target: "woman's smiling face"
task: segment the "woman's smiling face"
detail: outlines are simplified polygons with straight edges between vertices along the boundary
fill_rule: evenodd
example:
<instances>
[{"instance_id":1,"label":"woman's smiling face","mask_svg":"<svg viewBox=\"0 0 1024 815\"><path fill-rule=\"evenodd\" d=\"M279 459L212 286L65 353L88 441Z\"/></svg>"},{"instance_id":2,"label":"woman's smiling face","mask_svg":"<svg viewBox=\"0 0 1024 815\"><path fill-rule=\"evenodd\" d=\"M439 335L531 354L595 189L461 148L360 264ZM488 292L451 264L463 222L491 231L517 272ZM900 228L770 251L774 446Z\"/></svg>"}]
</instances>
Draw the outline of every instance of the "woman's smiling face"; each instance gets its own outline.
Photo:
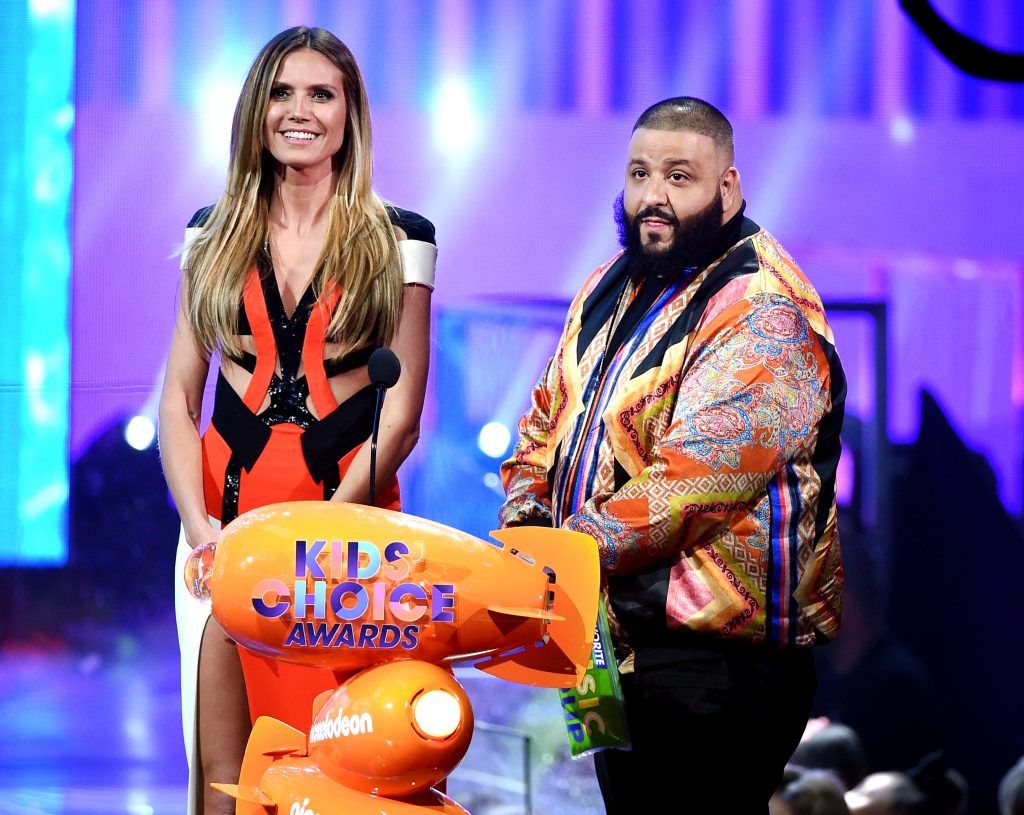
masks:
<instances>
[{"instance_id":1,"label":"woman's smiling face","mask_svg":"<svg viewBox=\"0 0 1024 815\"><path fill-rule=\"evenodd\" d=\"M279 165L296 170L309 170L326 163L329 169L334 155L341 149L344 141L347 108L344 93L344 84L342 72L324 55L311 49L299 49L287 54L281 63L272 87L264 125L264 145Z\"/></svg>"}]
</instances>

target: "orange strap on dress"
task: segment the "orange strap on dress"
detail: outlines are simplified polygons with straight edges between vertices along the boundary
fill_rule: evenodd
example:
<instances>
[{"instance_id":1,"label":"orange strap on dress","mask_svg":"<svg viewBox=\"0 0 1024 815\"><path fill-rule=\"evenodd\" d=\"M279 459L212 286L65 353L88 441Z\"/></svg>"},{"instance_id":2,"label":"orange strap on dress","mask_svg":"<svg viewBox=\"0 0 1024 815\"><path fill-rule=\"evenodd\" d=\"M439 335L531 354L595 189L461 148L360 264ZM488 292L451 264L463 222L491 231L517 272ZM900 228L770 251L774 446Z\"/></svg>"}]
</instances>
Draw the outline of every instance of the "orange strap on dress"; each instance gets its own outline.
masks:
<instances>
[{"instance_id":1,"label":"orange strap on dress","mask_svg":"<svg viewBox=\"0 0 1024 815\"><path fill-rule=\"evenodd\" d=\"M258 413L266 395L276 367L277 351L273 331L262 290L262 286L257 268L252 268L247 276L243 291L243 300L255 345L256 366L242 400L253 414Z\"/></svg>"},{"instance_id":2,"label":"orange strap on dress","mask_svg":"<svg viewBox=\"0 0 1024 815\"><path fill-rule=\"evenodd\" d=\"M340 287L334 286L325 292L313 307L306 328L302 352L302 359L309 391L319 418L322 419L339 406L329 385L324 365L324 353L326 341L326 330L335 308L341 297Z\"/></svg>"}]
</instances>

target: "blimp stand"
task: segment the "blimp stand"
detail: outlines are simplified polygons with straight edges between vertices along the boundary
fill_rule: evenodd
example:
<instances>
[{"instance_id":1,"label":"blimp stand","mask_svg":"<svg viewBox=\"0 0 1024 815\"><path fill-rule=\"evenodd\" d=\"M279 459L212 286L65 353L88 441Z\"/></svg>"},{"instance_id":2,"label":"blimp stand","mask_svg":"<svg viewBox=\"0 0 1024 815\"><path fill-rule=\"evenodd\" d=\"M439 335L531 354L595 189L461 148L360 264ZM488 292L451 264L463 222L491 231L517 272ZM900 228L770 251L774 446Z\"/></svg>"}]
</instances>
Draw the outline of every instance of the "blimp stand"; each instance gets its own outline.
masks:
<instances>
[{"instance_id":1,"label":"blimp stand","mask_svg":"<svg viewBox=\"0 0 1024 815\"><path fill-rule=\"evenodd\" d=\"M336 689L320 694L312 703L312 724L308 733L265 715L255 720L237 784L213 784L236 799L237 815L421 815L426 812L467 813L464 808L435 788L452 772L467 752L473 733L473 712L467 695L451 671L455 664L466 664L512 682L557 688L574 686L588 665L599 598L599 565L596 543L585 534L535 527L499 530L489 542L431 521L378 508L334 502L297 502L272 505L244 514L225 527L218 542L197 549L187 563L185 579L195 596L212 600L212 612L226 633L243 647L283 662L327 668L348 676Z\"/></svg>"}]
</instances>

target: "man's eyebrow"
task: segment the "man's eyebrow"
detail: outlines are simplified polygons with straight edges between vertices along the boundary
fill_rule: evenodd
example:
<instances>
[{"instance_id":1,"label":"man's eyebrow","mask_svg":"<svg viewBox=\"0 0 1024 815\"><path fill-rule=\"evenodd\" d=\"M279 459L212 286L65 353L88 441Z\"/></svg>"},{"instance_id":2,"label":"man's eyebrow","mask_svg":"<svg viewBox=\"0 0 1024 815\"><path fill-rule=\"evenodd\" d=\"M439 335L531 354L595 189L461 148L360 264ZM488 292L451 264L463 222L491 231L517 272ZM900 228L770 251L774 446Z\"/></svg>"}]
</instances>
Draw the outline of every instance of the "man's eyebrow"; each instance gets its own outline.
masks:
<instances>
[{"instance_id":1,"label":"man's eyebrow","mask_svg":"<svg viewBox=\"0 0 1024 815\"><path fill-rule=\"evenodd\" d=\"M690 168L696 168L697 166L691 159L670 157L665 159L661 162L661 166L671 166L684 165ZM637 165L642 166L648 166L652 163L648 159L641 157L635 157L629 160L629 166Z\"/></svg>"}]
</instances>

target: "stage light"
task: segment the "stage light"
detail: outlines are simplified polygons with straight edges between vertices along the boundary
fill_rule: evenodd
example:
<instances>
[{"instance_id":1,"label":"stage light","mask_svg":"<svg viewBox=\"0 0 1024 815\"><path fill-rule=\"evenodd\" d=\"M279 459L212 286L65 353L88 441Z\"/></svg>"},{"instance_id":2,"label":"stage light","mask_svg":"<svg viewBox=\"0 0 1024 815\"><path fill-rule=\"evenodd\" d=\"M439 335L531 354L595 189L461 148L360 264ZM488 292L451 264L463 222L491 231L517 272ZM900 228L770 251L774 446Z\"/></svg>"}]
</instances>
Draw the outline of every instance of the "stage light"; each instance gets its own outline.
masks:
<instances>
[{"instance_id":1,"label":"stage light","mask_svg":"<svg viewBox=\"0 0 1024 815\"><path fill-rule=\"evenodd\" d=\"M462 719L461 707L457 698L447 690L437 689L420 694L414 701L412 710L414 725L419 732L426 737L440 740L447 739L457 731Z\"/></svg>"},{"instance_id":2,"label":"stage light","mask_svg":"<svg viewBox=\"0 0 1024 815\"><path fill-rule=\"evenodd\" d=\"M857 462L853 451L847 446L844 439L844 444L836 471L836 500L839 505L847 507L852 505L854 500Z\"/></svg>"},{"instance_id":3,"label":"stage light","mask_svg":"<svg viewBox=\"0 0 1024 815\"><path fill-rule=\"evenodd\" d=\"M905 115L899 115L892 118L890 122L890 134L894 141L900 144L909 144L913 139L915 134L915 130L913 122L911 118Z\"/></svg>"},{"instance_id":4,"label":"stage light","mask_svg":"<svg viewBox=\"0 0 1024 815\"><path fill-rule=\"evenodd\" d=\"M133 449L141 451L149 448L153 443L156 433L153 421L145 416L137 415L126 424L124 435L126 441Z\"/></svg>"},{"instance_id":5,"label":"stage light","mask_svg":"<svg viewBox=\"0 0 1024 815\"><path fill-rule=\"evenodd\" d=\"M68 0L30 0L29 7L31 16L37 19L50 18L61 20L66 20L73 19L72 12L73 3Z\"/></svg>"},{"instance_id":6,"label":"stage light","mask_svg":"<svg viewBox=\"0 0 1024 815\"><path fill-rule=\"evenodd\" d=\"M196 131L200 140L199 148L202 156L209 162L226 166L228 159L232 120L235 104L238 98L246 71L244 67L236 70L220 68L211 71L199 87L199 104L196 112L198 120Z\"/></svg>"},{"instance_id":7,"label":"stage light","mask_svg":"<svg viewBox=\"0 0 1024 815\"><path fill-rule=\"evenodd\" d=\"M450 78L440 84L434 106L433 117L433 131L435 143L442 153L457 158L464 155L479 143L481 134L481 123L468 88L460 79Z\"/></svg>"},{"instance_id":8,"label":"stage light","mask_svg":"<svg viewBox=\"0 0 1024 815\"><path fill-rule=\"evenodd\" d=\"M134 789L128 792L128 800L126 803L128 815L153 815L154 811L153 806L149 803L147 791Z\"/></svg>"},{"instance_id":9,"label":"stage light","mask_svg":"<svg viewBox=\"0 0 1024 815\"><path fill-rule=\"evenodd\" d=\"M45 356L49 349L43 347L26 349L24 362L25 366L26 399L29 419L35 432L46 432L46 429L66 423L66 418L48 395L45 383L47 378L48 366ZM57 366L50 364L51 368Z\"/></svg>"},{"instance_id":10,"label":"stage light","mask_svg":"<svg viewBox=\"0 0 1024 815\"><path fill-rule=\"evenodd\" d=\"M511 440L510 430L503 424L495 420L484 425L481 429L478 436L478 447L484 454L494 458L501 458L508 448Z\"/></svg>"}]
</instances>

